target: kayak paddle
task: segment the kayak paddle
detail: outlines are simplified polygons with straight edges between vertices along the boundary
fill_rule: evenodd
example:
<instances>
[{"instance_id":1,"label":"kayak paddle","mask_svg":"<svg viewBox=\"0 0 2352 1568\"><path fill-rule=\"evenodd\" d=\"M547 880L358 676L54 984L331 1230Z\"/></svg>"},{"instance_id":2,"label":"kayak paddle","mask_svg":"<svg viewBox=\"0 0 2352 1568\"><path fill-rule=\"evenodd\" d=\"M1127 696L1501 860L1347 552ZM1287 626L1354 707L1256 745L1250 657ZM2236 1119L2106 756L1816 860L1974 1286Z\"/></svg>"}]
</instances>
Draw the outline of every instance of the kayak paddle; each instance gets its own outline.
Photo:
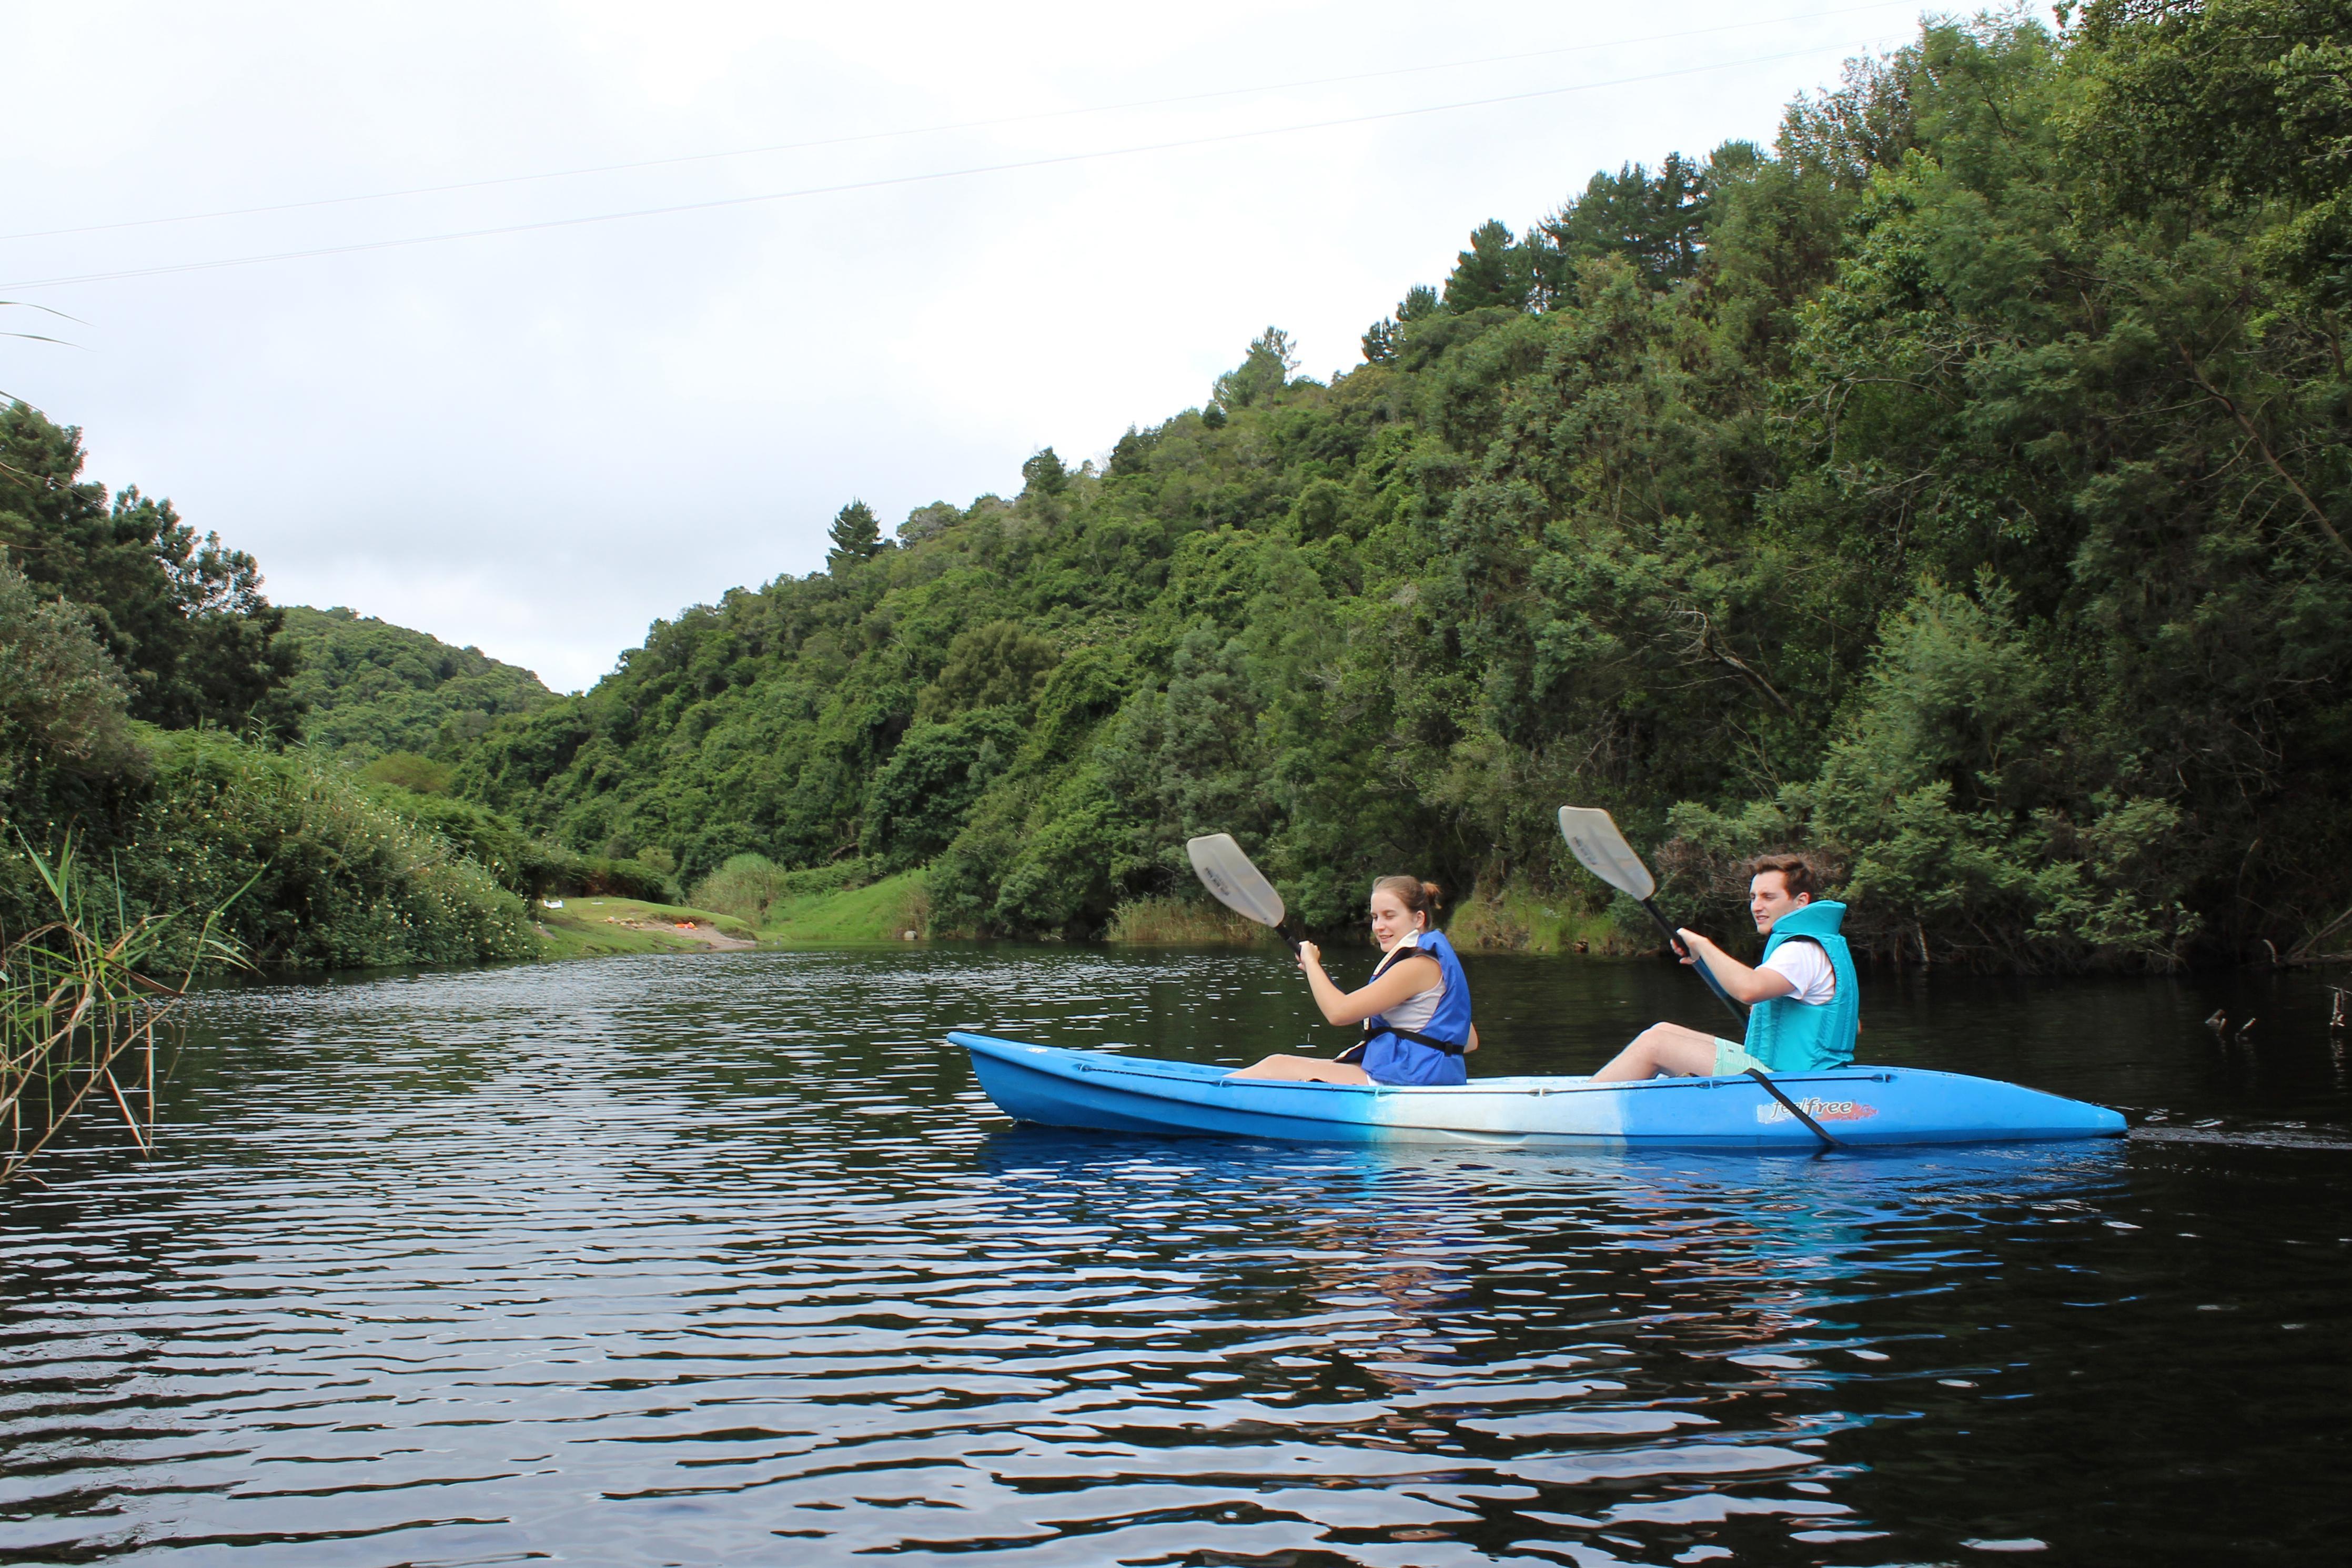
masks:
<instances>
[{"instance_id":1,"label":"kayak paddle","mask_svg":"<svg viewBox=\"0 0 2352 1568\"><path fill-rule=\"evenodd\" d=\"M1559 809L1559 825L1569 846L1582 865L1605 883L1634 899L1657 925L1675 953L1687 957L1690 952L1674 927L1654 905L1655 881L1650 871L1627 842L1606 810L1564 806ZM1693 966L1715 995L1745 1025L1746 1013L1702 961Z\"/></svg>"},{"instance_id":2,"label":"kayak paddle","mask_svg":"<svg viewBox=\"0 0 2352 1568\"><path fill-rule=\"evenodd\" d=\"M1197 877L1219 902L1247 919L1275 930L1297 951L1299 943L1281 929L1286 912L1282 898L1230 834L1221 833L1192 838L1185 846Z\"/></svg>"}]
</instances>

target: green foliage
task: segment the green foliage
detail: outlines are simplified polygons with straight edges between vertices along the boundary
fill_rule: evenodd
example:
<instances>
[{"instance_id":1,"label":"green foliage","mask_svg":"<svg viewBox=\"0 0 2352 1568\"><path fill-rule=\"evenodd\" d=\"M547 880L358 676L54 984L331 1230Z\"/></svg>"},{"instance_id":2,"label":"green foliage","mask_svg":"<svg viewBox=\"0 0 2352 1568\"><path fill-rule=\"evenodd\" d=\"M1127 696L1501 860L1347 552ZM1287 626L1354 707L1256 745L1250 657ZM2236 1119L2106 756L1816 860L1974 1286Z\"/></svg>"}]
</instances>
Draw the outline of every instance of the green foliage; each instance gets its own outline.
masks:
<instances>
[{"instance_id":1,"label":"green foliage","mask_svg":"<svg viewBox=\"0 0 2352 1568\"><path fill-rule=\"evenodd\" d=\"M922 865L935 930L1095 935L1124 906L1171 929L1191 890L1183 838L1236 832L1310 925L1351 926L1370 874L1412 870L1468 894L1491 941L1605 946L1606 906L1565 856L1549 817L1563 800L1607 805L1659 854L1670 893L1722 925L1737 915L1736 854L1803 843L1843 868L1857 936L1885 955L2008 966L2156 965L2290 946L2352 905L2352 427L2340 317L2343 5L2303 0L2095 5L2063 37L2014 14L1926 26L1915 42L1790 107L1776 141L1604 172L1523 231L1482 225L1442 289L1419 286L1364 337L1366 364L1327 385L1296 376L1286 339L1269 328L1200 409L1122 435L1101 473L1033 457L1019 497L921 508L898 543L661 622L595 691L501 723L460 761L456 790L568 847L666 847L691 880L750 853L791 870Z\"/></svg>"},{"instance_id":2,"label":"green foliage","mask_svg":"<svg viewBox=\"0 0 2352 1568\"><path fill-rule=\"evenodd\" d=\"M1243 364L1219 377L1213 389L1214 402L1227 413L1244 409L1284 390L1298 362L1286 332L1271 325L1259 337L1252 340Z\"/></svg>"},{"instance_id":3,"label":"green foliage","mask_svg":"<svg viewBox=\"0 0 2352 1568\"><path fill-rule=\"evenodd\" d=\"M378 758L362 768L361 776L373 782L394 786L419 794L440 794L446 790L454 776L450 766L413 752L393 752Z\"/></svg>"},{"instance_id":4,"label":"green foliage","mask_svg":"<svg viewBox=\"0 0 2352 1568\"><path fill-rule=\"evenodd\" d=\"M1040 450L1024 462L1022 467L1025 494L1033 492L1045 497L1058 497L1067 489L1070 476L1067 468L1049 445Z\"/></svg>"},{"instance_id":5,"label":"green foliage","mask_svg":"<svg viewBox=\"0 0 2352 1568\"><path fill-rule=\"evenodd\" d=\"M82 607L41 596L0 549L0 817L23 820L47 768L80 777L106 777L133 767L141 757L127 725L125 684Z\"/></svg>"},{"instance_id":6,"label":"green foliage","mask_svg":"<svg viewBox=\"0 0 2352 1568\"><path fill-rule=\"evenodd\" d=\"M1013 714L1003 706L984 706L942 723L919 722L909 729L869 785L863 810L862 852L894 871L928 862L952 842L970 808L1022 747L1022 727Z\"/></svg>"},{"instance_id":7,"label":"green foliage","mask_svg":"<svg viewBox=\"0 0 2352 1568\"><path fill-rule=\"evenodd\" d=\"M538 948L520 900L446 837L353 781L341 769L302 751L278 752L214 732L149 732L155 771L111 829L107 881L134 912L227 907L219 929L264 965L314 968L467 962L534 956Z\"/></svg>"},{"instance_id":8,"label":"green foliage","mask_svg":"<svg viewBox=\"0 0 2352 1568\"><path fill-rule=\"evenodd\" d=\"M2352 303L2352 7L2334 0L2094 0L2084 8L2077 90L2062 117L2075 154L2092 161L2101 175L2093 192L2125 213L2179 225L2210 225L2245 238L2252 254L2317 305L2339 309Z\"/></svg>"},{"instance_id":9,"label":"green foliage","mask_svg":"<svg viewBox=\"0 0 2352 1568\"><path fill-rule=\"evenodd\" d=\"M0 409L0 543L43 597L78 603L123 674L131 717L174 727L207 723L282 736L293 733L299 711L286 688L296 655L279 633L284 615L262 595L256 560L182 522L170 505L127 487L109 502L100 486L79 479L84 459L79 430L57 426L29 405L17 401Z\"/></svg>"},{"instance_id":10,"label":"green foliage","mask_svg":"<svg viewBox=\"0 0 2352 1568\"><path fill-rule=\"evenodd\" d=\"M870 559L885 548L877 514L862 500L854 499L841 508L828 529L833 547L828 556L829 566L836 570Z\"/></svg>"},{"instance_id":11,"label":"green foliage","mask_svg":"<svg viewBox=\"0 0 2352 1568\"><path fill-rule=\"evenodd\" d=\"M971 709L1026 704L1059 659L1053 643L1024 630L1019 622L1004 620L959 632L949 644L946 661L937 676L918 694L915 711L918 720L936 722Z\"/></svg>"},{"instance_id":12,"label":"green foliage","mask_svg":"<svg viewBox=\"0 0 2352 1568\"><path fill-rule=\"evenodd\" d=\"M690 900L696 906L732 915L755 928L763 924L770 905L787 895L788 877L793 876L763 854L747 852L730 857L718 870L703 879L693 890Z\"/></svg>"},{"instance_id":13,"label":"green foliage","mask_svg":"<svg viewBox=\"0 0 2352 1568\"><path fill-rule=\"evenodd\" d=\"M475 648L456 649L430 636L339 608L288 607L283 637L300 655L290 691L304 706L302 735L313 747L362 760L397 752L428 755L446 760L503 716L530 713L551 697L532 673L489 658Z\"/></svg>"}]
</instances>

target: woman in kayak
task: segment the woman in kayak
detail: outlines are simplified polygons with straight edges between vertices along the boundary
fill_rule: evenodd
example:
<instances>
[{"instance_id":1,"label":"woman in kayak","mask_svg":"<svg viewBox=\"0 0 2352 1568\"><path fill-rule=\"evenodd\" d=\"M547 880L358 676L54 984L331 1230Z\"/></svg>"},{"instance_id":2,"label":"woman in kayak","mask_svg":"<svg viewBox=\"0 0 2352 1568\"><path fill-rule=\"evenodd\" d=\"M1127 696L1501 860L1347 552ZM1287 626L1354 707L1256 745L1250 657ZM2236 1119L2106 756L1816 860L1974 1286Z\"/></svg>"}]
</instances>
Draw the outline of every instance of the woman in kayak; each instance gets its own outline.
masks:
<instances>
[{"instance_id":1,"label":"woman in kayak","mask_svg":"<svg viewBox=\"0 0 2352 1568\"><path fill-rule=\"evenodd\" d=\"M1463 1053L1478 1049L1467 984L1451 944L1430 926L1440 893L1436 885L1397 874L1376 880L1368 904L1371 931L1384 956L1365 988L1344 994L1324 971L1316 944L1301 942L1297 959L1325 1017L1332 1025L1363 1024L1364 1039L1336 1060L1277 1054L1228 1076L1350 1084L1397 1083L1425 1085L1460 1084L1467 1080Z\"/></svg>"}]
</instances>

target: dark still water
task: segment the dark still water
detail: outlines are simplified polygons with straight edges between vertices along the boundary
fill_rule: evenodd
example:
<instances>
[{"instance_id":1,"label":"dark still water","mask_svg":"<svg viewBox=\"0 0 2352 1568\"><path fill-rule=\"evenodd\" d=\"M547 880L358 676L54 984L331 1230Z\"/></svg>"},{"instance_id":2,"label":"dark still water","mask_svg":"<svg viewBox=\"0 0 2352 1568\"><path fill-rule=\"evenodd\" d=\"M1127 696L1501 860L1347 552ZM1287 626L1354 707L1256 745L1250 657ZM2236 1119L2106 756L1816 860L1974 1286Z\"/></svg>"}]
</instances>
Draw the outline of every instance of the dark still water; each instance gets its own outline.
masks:
<instances>
[{"instance_id":1,"label":"dark still water","mask_svg":"<svg viewBox=\"0 0 2352 1568\"><path fill-rule=\"evenodd\" d=\"M98 1133L0 1200L0 1562L78 1563L121 1556L240 1564L674 1563L1364 1564L1566 1563L2341 1563L2352 1335L2352 1099L2317 981L2009 983L1868 975L1864 1057L2003 1076L2162 1116L2133 1142L1818 1158L1381 1152L1053 1133L1004 1123L940 1036L951 1026L1230 1061L1309 1039L1300 983L1275 956L1003 948L630 959L213 994L164 1095L163 1155L140 1165ZM1666 967L1473 957L1486 1071L1584 1071L1654 1015L1707 1023L1705 994ZM2201 1026L2217 1005L2256 1024L2242 1044Z\"/></svg>"}]
</instances>

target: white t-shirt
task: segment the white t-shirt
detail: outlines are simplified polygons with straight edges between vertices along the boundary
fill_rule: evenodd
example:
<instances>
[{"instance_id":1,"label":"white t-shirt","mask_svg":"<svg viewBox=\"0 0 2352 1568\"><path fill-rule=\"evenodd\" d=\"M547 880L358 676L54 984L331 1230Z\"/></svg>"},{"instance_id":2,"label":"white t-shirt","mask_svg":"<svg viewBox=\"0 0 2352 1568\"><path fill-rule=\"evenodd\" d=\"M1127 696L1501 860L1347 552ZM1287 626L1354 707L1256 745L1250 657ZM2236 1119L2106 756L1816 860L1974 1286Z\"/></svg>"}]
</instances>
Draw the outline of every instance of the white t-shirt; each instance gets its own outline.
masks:
<instances>
[{"instance_id":1,"label":"white t-shirt","mask_svg":"<svg viewBox=\"0 0 2352 1568\"><path fill-rule=\"evenodd\" d=\"M1392 1029L1422 1030L1431 1022L1446 989L1441 965L1440 979L1430 988L1389 1009L1380 1016ZM1393 956L1395 962L1404 962L1410 950L1418 949L1418 932L1405 934Z\"/></svg>"},{"instance_id":2,"label":"white t-shirt","mask_svg":"<svg viewBox=\"0 0 2352 1568\"><path fill-rule=\"evenodd\" d=\"M1793 938L1781 944L1769 959L1759 967L1782 975L1793 985L1792 999L1807 1005L1823 1005L1835 998L1836 975L1825 951L1819 943L1808 939Z\"/></svg>"}]
</instances>

